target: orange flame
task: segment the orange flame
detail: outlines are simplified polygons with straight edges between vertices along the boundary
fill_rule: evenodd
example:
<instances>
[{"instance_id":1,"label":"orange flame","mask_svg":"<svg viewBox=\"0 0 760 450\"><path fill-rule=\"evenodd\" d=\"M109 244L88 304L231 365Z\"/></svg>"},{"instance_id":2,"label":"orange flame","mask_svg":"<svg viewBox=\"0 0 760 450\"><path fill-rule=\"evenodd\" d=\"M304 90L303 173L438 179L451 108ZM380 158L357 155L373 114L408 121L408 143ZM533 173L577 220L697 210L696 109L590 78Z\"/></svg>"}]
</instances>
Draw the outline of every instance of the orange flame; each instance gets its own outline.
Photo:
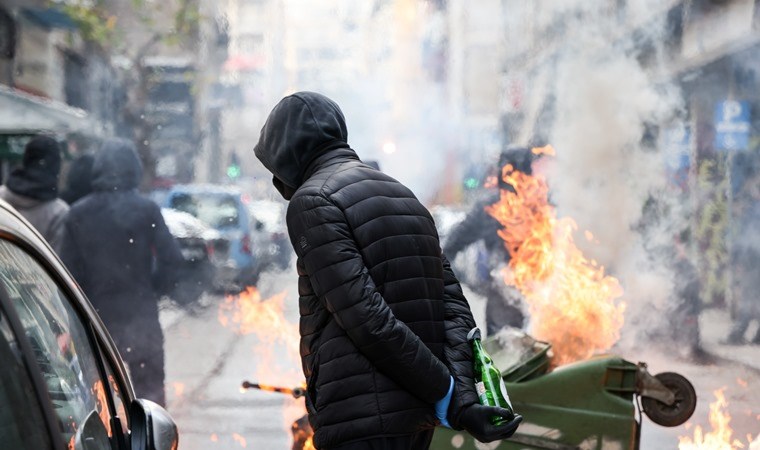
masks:
<instances>
[{"instance_id":1,"label":"orange flame","mask_svg":"<svg viewBox=\"0 0 760 450\"><path fill-rule=\"evenodd\" d=\"M304 450L316 450L316 448L313 443L313 437L309 437L304 444L303 449Z\"/></svg>"},{"instance_id":2,"label":"orange flame","mask_svg":"<svg viewBox=\"0 0 760 450\"><path fill-rule=\"evenodd\" d=\"M237 433L233 433L232 436L235 442L236 442L242 447L247 447L247 442L245 438L241 435Z\"/></svg>"},{"instance_id":3,"label":"orange flame","mask_svg":"<svg viewBox=\"0 0 760 450\"><path fill-rule=\"evenodd\" d=\"M185 383L179 382L172 382L172 386L174 390L174 393L176 397L182 397L183 394L185 389Z\"/></svg>"},{"instance_id":4,"label":"orange flame","mask_svg":"<svg viewBox=\"0 0 760 450\"><path fill-rule=\"evenodd\" d=\"M548 201L548 186L545 177L539 174L531 176L515 170L510 164L502 169L503 180L513 187L515 192L502 189L499 202L486 207L486 212L498 220L503 227L499 233L512 257L505 273L505 281L519 290L525 298L531 315L531 330L535 337L552 343L554 350L554 365L560 365L587 358L598 351L608 350L618 339L623 324L625 305L618 301L623 292L618 280L605 274L605 270L594 261L585 258L574 242L573 234L578 228L571 218L557 218L555 209ZM533 149L536 154L554 154L553 147Z\"/></svg>"},{"instance_id":5,"label":"orange flame","mask_svg":"<svg viewBox=\"0 0 760 450\"><path fill-rule=\"evenodd\" d=\"M725 387L712 392L716 396L716 401L710 404L709 420L712 431L705 433L701 426L696 426L692 437L679 437L679 450L734 450L750 448L751 449L760 448L760 435L753 441L751 436L747 436L748 445L746 445L738 439L733 438L733 431L730 425L731 417L727 410L728 403L724 396Z\"/></svg>"},{"instance_id":6,"label":"orange flame","mask_svg":"<svg viewBox=\"0 0 760 450\"><path fill-rule=\"evenodd\" d=\"M104 385L102 381L98 380L93 384L92 392L96 399L96 408L101 420L105 426L109 437L113 436L110 424L110 415L108 410L106 394Z\"/></svg>"},{"instance_id":7,"label":"orange flame","mask_svg":"<svg viewBox=\"0 0 760 450\"><path fill-rule=\"evenodd\" d=\"M299 349L300 337L298 325L286 319L284 302L286 297L285 291L263 300L256 287L248 287L237 296L228 295L220 306L218 312L218 320L224 327L232 327L240 334L253 334L259 339L253 350L257 358L255 381L276 380L278 386L303 386L303 374L301 370ZM284 396L283 427L288 431L292 422L305 413L304 399L295 399ZM275 387L268 384L260 384L264 390L275 391Z\"/></svg>"}]
</instances>

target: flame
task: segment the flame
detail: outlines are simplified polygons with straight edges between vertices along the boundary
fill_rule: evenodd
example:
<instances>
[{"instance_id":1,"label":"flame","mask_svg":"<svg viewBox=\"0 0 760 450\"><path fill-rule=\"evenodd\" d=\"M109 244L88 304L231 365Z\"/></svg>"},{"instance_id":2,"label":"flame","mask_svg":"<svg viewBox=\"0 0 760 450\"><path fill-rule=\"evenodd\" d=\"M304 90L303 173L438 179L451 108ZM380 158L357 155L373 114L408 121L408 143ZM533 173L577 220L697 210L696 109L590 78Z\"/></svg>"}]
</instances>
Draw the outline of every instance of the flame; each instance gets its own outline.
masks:
<instances>
[{"instance_id":1,"label":"flame","mask_svg":"<svg viewBox=\"0 0 760 450\"><path fill-rule=\"evenodd\" d=\"M248 287L238 295L228 295L220 306L218 312L218 320L223 326L233 328L240 334L254 334L259 339L253 350L257 358L255 380L264 382L275 379L278 386L303 386L303 375L300 364L300 355L299 351L300 335L297 323L293 323L286 318L284 303L287 292L282 292L263 300L256 287ZM283 396L284 401L283 420L283 428L289 431L291 423L305 414L304 400ZM265 390L276 391L275 386L259 383Z\"/></svg>"},{"instance_id":2,"label":"flame","mask_svg":"<svg viewBox=\"0 0 760 450\"><path fill-rule=\"evenodd\" d=\"M108 437L112 437L112 432L110 424L110 416L107 405L107 399L104 385L102 381L98 380L93 384L92 392L96 399L96 408L101 419L106 428Z\"/></svg>"},{"instance_id":3,"label":"flame","mask_svg":"<svg viewBox=\"0 0 760 450\"><path fill-rule=\"evenodd\" d=\"M237 433L233 433L232 436L234 441L238 443L241 447L247 447L247 442L245 438L241 435Z\"/></svg>"},{"instance_id":4,"label":"flame","mask_svg":"<svg viewBox=\"0 0 760 450\"><path fill-rule=\"evenodd\" d=\"M213 442L218 442L218 435L216 433L212 433L210 436L210 440Z\"/></svg>"},{"instance_id":5,"label":"flame","mask_svg":"<svg viewBox=\"0 0 760 450\"><path fill-rule=\"evenodd\" d=\"M176 397L182 397L183 394L185 389L185 383L179 382L172 382L172 386L174 390L174 393Z\"/></svg>"},{"instance_id":6,"label":"flame","mask_svg":"<svg viewBox=\"0 0 760 450\"><path fill-rule=\"evenodd\" d=\"M610 349L618 339L623 324L625 305L618 301L623 292L618 280L605 274L605 270L594 261L586 258L575 244L573 236L578 227L571 218L558 218L555 209L548 201L548 184L542 174L527 175L508 165L502 169L503 180L513 187L515 193L502 188L499 202L486 207L486 212L498 220L503 227L499 233L511 255L509 266L505 273L505 281L519 290L525 298L531 315L531 330L535 337L553 343L555 366L587 358L596 352ZM554 154L553 147L533 149L536 154ZM594 237L590 232L587 237Z\"/></svg>"},{"instance_id":7,"label":"flame","mask_svg":"<svg viewBox=\"0 0 760 450\"><path fill-rule=\"evenodd\" d=\"M304 450L316 450L316 449L313 443L313 431L309 423L306 421L299 419L292 423L291 425L294 443L295 448L299 442L303 442L301 449Z\"/></svg>"},{"instance_id":8,"label":"flame","mask_svg":"<svg viewBox=\"0 0 760 450\"><path fill-rule=\"evenodd\" d=\"M736 380L738 385L745 389L749 386L748 385L747 381L742 379L743 378L737 378Z\"/></svg>"},{"instance_id":9,"label":"flame","mask_svg":"<svg viewBox=\"0 0 760 450\"><path fill-rule=\"evenodd\" d=\"M731 417L727 410L728 403L724 396L725 387L712 392L716 396L716 401L710 404L709 420L712 431L705 433L701 426L696 426L692 437L679 437L679 450L722 450L753 449L760 449L760 435L754 441L750 435L747 436L747 446L739 440L732 437L733 431L730 425Z\"/></svg>"}]
</instances>

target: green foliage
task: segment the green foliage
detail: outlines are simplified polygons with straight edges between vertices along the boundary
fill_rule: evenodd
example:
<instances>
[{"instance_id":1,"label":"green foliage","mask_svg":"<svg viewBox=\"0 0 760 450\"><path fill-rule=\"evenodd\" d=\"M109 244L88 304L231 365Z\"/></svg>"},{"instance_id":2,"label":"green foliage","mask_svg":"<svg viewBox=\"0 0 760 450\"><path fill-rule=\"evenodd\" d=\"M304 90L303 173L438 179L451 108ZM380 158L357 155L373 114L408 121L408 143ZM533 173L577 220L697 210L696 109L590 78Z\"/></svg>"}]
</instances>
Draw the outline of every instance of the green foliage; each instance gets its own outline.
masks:
<instances>
[{"instance_id":1,"label":"green foliage","mask_svg":"<svg viewBox=\"0 0 760 450\"><path fill-rule=\"evenodd\" d=\"M727 196L728 186L725 161L705 160L700 164L697 176L699 207L696 234L701 253L700 269L704 284L703 299L706 304L719 304L724 301L727 285L728 248L727 237L729 221Z\"/></svg>"},{"instance_id":2,"label":"green foliage","mask_svg":"<svg viewBox=\"0 0 760 450\"><path fill-rule=\"evenodd\" d=\"M103 46L107 46L113 43L116 29L117 18L106 11L101 2L96 2L93 6L89 6L79 3L64 4L61 9L76 23L79 28L83 38L89 41L94 42Z\"/></svg>"}]
</instances>

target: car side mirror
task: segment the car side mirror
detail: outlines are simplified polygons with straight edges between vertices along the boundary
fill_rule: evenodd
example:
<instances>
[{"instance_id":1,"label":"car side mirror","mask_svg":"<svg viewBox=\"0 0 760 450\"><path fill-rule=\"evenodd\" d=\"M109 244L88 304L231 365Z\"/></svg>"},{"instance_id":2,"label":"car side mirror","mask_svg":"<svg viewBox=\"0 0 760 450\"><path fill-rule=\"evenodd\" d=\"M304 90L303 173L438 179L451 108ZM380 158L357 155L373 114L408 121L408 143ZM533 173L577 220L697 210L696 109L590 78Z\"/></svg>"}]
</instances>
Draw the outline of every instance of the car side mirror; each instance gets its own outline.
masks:
<instances>
[{"instance_id":1,"label":"car side mirror","mask_svg":"<svg viewBox=\"0 0 760 450\"><path fill-rule=\"evenodd\" d=\"M137 399L132 402L130 413L131 435L131 450L174 450L178 448L178 430L175 423L169 414L164 408L153 402L143 399Z\"/></svg>"}]
</instances>

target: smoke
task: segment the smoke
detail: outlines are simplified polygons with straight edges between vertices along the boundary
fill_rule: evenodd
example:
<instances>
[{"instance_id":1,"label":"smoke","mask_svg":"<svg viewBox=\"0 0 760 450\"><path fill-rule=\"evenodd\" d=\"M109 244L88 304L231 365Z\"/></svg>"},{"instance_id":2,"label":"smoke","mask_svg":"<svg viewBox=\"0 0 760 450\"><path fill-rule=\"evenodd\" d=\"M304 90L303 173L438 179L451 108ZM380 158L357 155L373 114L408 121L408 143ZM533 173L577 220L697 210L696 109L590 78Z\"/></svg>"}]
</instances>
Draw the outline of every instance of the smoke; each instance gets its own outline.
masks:
<instances>
[{"instance_id":1,"label":"smoke","mask_svg":"<svg viewBox=\"0 0 760 450\"><path fill-rule=\"evenodd\" d=\"M256 108L257 114L248 113L240 124L241 113L233 112L228 127L240 130L231 134L229 142L237 148L250 148L270 110L282 97L297 91L317 91L333 99L343 110L348 127L349 143L363 160L378 160L381 170L405 183L420 199L429 199L441 183L440 175L446 161L445 155L457 139L457 124L447 112L445 88L434 72L445 63L442 53L446 24L441 11L417 0L396 0L389 2L357 2L350 0L330 0L318 2L299 0L281 0L282 16L263 29L266 53L271 54L272 68L263 76L287 80L263 94L264 101L246 105L246 112ZM245 163L253 166L258 178L269 181L269 177L264 168L251 158ZM262 82L243 80L243 90L252 89Z\"/></svg>"},{"instance_id":2,"label":"smoke","mask_svg":"<svg viewBox=\"0 0 760 450\"><path fill-rule=\"evenodd\" d=\"M581 245L585 254L605 266L612 275L619 278L625 291L624 300L627 305L626 326L623 331L623 342L640 337L636 330L651 330L654 317L662 317L672 300L674 281L672 248L679 231L685 227L685 217L675 197L669 193L664 157L650 135L658 126L671 126L681 115L683 103L678 87L658 81L664 49L664 19L627 36L617 25L615 16L586 2L577 1L544 10L546 24L556 22L559 16L572 33L572 38L558 41L559 49L550 67L543 101L553 107L552 121L537 124L557 150L557 156L547 169L551 194L560 216L569 216L576 220L580 230L590 230L595 237ZM655 47L642 49L642 41Z\"/></svg>"}]
</instances>

